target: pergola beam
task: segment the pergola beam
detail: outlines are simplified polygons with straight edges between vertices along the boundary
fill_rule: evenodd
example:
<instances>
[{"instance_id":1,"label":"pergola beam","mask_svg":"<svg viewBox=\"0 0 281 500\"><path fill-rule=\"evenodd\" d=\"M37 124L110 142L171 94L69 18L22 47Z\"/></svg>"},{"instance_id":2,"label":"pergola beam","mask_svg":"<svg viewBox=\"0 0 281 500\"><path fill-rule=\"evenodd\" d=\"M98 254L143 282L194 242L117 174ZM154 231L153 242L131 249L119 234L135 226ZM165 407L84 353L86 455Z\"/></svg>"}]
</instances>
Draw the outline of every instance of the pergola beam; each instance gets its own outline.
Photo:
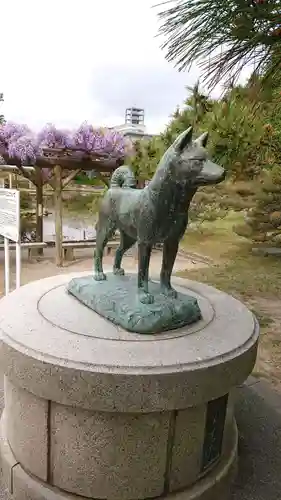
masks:
<instances>
[{"instance_id":1,"label":"pergola beam","mask_svg":"<svg viewBox=\"0 0 281 500\"><path fill-rule=\"evenodd\" d=\"M10 158L6 155L3 155L7 165L3 166L8 171L14 171L18 172L33 183L36 188L36 237L43 239L43 185L48 183L54 191L55 207L56 256L56 265L60 268L63 264L63 255L62 242L63 238L62 213L62 191L75 177L81 170L86 171L90 171L94 170L99 178L108 186L109 184L102 174L111 173L116 169L118 165L116 159L106 155L90 154L80 151L44 149L44 156L37 157L35 166L23 166L19 159ZM52 170L53 175L43 180L41 168ZM67 170L70 171L63 179L63 172Z\"/></svg>"},{"instance_id":2,"label":"pergola beam","mask_svg":"<svg viewBox=\"0 0 281 500\"><path fill-rule=\"evenodd\" d=\"M70 157L55 155L52 158L51 156L45 157L39 156L36 161L36 166L39 168L48 168L50 169L54 167L58 164L64 169L68 170L72 170L81 169L85 171L89 171L93 170L106 173L107 172L109 173L116 169L117 165L116 163L116 159L108 159L102 158L90 159L87 157L84 158ZM12 165L20 170L27 168L33 168L29 167L22 166L21 161L15 158L10 158L6 155L2 155L6 162L7 166Z\"/></svg>"},{"instance_id":3,"label":"pergola beam","mask_svg":"<svg viewBox=\"0 0 281 500\"><path fill-rule=\"evenodd\" d=\"M64 189L76 176L77 175L81 172L82 168L75 170L70 173L67 177L63 179L62 184L62 189Z\"/></svg>"},{"instance_id":4,"label":"pergola beam","mask_svg":"<svg viewBox=\"0 0 281 500\"><path fill-rule=\"evenodd\" d=\"M18 171L21 171L18 166L14 165L6 164L4 165L0 164L0 173L1 171L9 173L14 173L16 174L20 172ZM27 172L32 172L35 170L33 166L25 166L21 168Z\"/></svg>"}]
</instances>

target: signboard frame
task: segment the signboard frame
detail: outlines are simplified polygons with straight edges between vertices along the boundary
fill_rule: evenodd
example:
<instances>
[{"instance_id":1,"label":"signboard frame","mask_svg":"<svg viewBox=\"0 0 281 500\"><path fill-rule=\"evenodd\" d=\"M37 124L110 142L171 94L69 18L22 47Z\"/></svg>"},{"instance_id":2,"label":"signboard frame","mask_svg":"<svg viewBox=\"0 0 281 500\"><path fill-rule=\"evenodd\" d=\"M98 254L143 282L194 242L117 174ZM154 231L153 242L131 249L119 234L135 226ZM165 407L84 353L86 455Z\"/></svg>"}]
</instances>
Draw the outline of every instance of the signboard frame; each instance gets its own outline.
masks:
<instances>
[{"instance_id":1,"label":"signboard frame","mask_svg":"<svg viewBox=\"0 0 281 500\"><path fill-rule=\"evenodd\" d=\"M9 240L14 241L16 245L16 288L20 288L21 276L21 243L20 220L20 191L15 189L9 189L2 187L0 190L0 233L4 238L4 248L5 270L5 296L10 292L10 263ZM3 213L9 216L10 215L14 216L15 221L12 225L12 231L8 222L6 227L3 223L6 219L2 217ZM1 200L6 199L7 203L7 210L1 208ZM8 205L10 200L14 200L14 208L9 209Z\"/></svg>"}]
</instances>

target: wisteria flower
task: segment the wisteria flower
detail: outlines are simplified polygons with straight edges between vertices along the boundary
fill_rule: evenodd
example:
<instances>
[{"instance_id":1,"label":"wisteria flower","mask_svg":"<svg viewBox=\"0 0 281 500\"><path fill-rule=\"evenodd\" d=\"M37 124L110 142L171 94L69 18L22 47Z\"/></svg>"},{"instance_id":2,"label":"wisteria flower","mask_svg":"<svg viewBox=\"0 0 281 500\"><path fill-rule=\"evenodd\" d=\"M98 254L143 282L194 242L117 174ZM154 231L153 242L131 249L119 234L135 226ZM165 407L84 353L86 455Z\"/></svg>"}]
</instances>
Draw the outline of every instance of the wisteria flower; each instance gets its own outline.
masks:
<instances>
[{"instance_id":1,"label":"wisteria flower","mask_svg":"<svg viewBox=\"0 0 281 500\"><path fill-rule=\"evenodd\" d=\"M37 143L39 148L42 149L45 147L50 148L64 148L69 147L70 140L69 135L71 134L67 131L58 129L52 124L47 124L39 133L37 136Z\"/></svg>"},{"instance_id":2,"label":"wisteria flower","mask_svg":"<svg viewBox=\"0 0 281 500\"><path fill-rule=\"evenodd\" d=\"M14 139L13 140L18 138L22 136L25 136L31 133L30 129L25 125L17 124L13 122L7 122L0 126L0 140L6 142L7 144L10 140Z\"/></svg>"},{"instance_id":3,"label":"wisteria flower","mask_svg":"<svg viewBox=\"0 0 281 500\"><path fill-rule=\"evenodd\" d=\"M35 137L30 135L31 136L22 136L13 140L11 140L8 146L8 154L10 158L15 158L20 160L22 164L27 165L35 165L38 154L37 142Z\"/></svg>"}]
</instances>

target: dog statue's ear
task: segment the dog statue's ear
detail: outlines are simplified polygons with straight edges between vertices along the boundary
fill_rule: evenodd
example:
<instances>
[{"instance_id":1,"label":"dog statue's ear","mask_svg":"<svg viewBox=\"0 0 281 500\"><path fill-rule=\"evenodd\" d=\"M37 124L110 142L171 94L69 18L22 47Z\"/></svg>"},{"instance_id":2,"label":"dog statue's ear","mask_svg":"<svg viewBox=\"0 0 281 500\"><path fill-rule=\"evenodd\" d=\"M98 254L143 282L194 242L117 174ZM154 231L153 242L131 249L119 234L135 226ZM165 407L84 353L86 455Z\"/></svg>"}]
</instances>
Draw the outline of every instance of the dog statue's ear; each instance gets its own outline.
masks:
<instances>
[{"instance_id":1,"label":"dog statue's ear","mask_svg":"<svg viewBox=\"0 0 281 500\"><path fill-rule=\"evenodd\" d=\"M201 135L201 136L197 138L195 142L199 145L203 146L205 148L207 144L208 140L209 134L210 133L206 132Z\"/></svg>"},{"instance_id":2,"label":"dog statue's ear","mask_svg":"<svg viewBox=\"0 0 281 500\"><path fill-rule=\"evenodd\" d=\"M193 127L189 127L189 128L180 134L175 141L173 145L174 148L176 152L181 153L191 142L192 141Z\"/></svg>"}]
</instances>

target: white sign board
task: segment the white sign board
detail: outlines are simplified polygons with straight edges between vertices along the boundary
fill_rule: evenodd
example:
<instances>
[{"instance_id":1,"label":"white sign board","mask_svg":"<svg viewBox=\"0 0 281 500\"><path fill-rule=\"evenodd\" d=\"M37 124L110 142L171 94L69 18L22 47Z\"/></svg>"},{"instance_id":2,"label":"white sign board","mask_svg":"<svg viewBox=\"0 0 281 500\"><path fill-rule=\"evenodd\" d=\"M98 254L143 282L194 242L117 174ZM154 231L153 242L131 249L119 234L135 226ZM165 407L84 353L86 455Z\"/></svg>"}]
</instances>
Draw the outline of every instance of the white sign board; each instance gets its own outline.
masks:
<instances>
[{"instance_id":1,"label":"white sign board","mask_svg":"<svg viewBox=\"0 0 281 500\"><path fill-rule=\"evenodd\" d=\"M0 188L0 234L5 238L13 241L17 243L20 241L20 194L18 190Z\"/></svg>"},{"instance_id":2,"label":"white sign board","mask_svg":"<svg viewBox=\"0 0 281 500\"><path fill-rule=\"evenodd\" d=\"M10 292L10 267L9 244L9 240L16 242L16 288L20 288L21 268L21 249L20 242L21 238L20 231L20 192L17 190L0 188L0 233L4 238L5 266L5 296Z\"/></svg>"}]
</instances>

